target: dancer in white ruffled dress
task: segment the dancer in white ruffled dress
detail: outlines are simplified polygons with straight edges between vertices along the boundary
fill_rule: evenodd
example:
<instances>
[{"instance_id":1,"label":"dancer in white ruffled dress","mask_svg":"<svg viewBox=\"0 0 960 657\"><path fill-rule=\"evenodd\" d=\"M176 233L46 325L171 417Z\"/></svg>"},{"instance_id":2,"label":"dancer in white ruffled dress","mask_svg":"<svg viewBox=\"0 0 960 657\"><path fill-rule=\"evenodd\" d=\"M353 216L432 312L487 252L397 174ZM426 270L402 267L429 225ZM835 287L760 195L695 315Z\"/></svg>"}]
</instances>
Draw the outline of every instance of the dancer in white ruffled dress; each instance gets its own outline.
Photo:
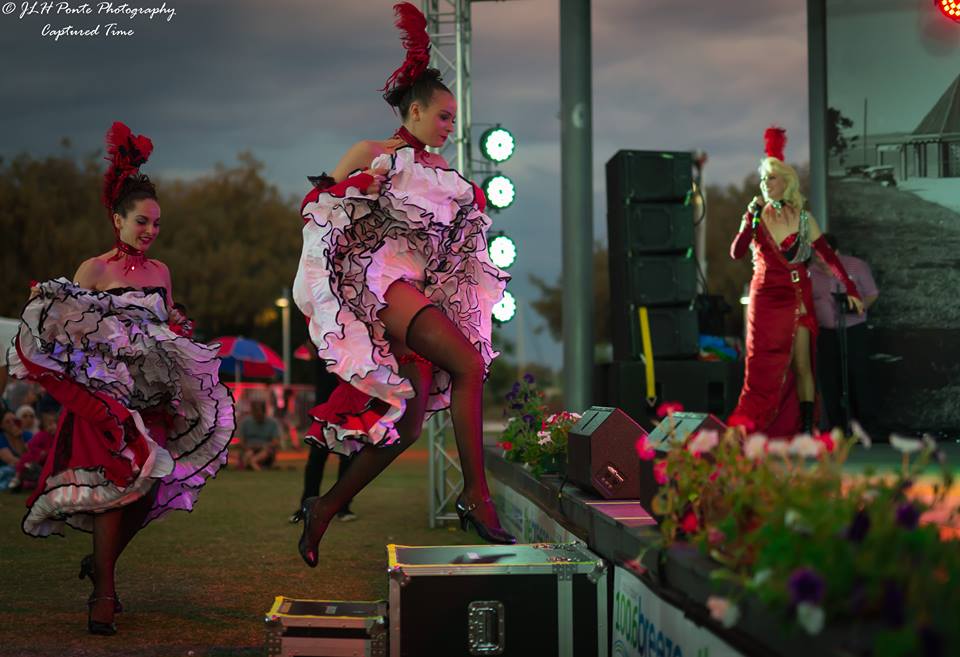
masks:
<instances>
[{"instance_id":1,"label":"dancer in white ruffled dress","mask_svg":"<svg viewBox=\"0 0 960 657\"><path fill-rule=\"evenodd\" d=\"M492 264L487 252L487 232L490 222L481 190L425 148L442 146L454 128L457 104L436 70L427 68L430 50L423 15L408 2L395 5L408 57L384 87L386 101L399 112L404 124L386 141L361 141L348 151L330 176L317 177L302 206L304 246L294 287L294 299L309 320L310 337L330 370L342 380L328 401L312 410L315 422L308 435L321 446L343 453L359 452L342 478L322 497L306 499L301 510L305 523L298 550L309 566L317 565L317 545L334 514L419 436L426 415L450 407L464 479L464 490L456 504L463 526L470 522L486 540L511 544L515 539L501 528L485 480L482 445L482 386L495 352L491 344L492 307L501 299L509 276Z\"/></svg>"},{"instance_id":2,"label":"dancer in white ruffled dress","mask_svg":"<svg viewBox=\"0 0 960 657\"><path fill-rule=\"evenodd\" d=\"M105 176L103 200L116 232L116 248L82 262L72 282L62 277L37 284L23 313L20 331L10 352L11 375L40 382L64 406L55 439L22 523L23 531L37 537L63 533L65 524L93 534L93 552L81 561L80 577L91 577L95 586L89 600L88 630L95 634L115 634L114 613L123 610L114 587L115 562L134 535L148 523L173 509L190 510L207 479L215 475L225 461L235 422L232 395L219 381L217 348L191 341L191 324L173 302L169 268L146 254L160 230L160 209L153 184L138 171L152 150L152 142L117 122L106 135L110 167Z\"/></svg>"}]
</instances>

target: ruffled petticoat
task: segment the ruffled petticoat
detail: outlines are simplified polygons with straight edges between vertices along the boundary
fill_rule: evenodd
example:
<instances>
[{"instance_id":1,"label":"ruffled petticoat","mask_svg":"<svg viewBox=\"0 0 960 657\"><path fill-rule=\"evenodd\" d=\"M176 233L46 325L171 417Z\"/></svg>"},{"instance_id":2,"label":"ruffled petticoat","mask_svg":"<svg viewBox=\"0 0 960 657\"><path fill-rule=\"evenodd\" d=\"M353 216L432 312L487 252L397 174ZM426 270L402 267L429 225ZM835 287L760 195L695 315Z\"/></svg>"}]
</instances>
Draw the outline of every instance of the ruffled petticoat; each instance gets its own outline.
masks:
<instances>
[{"instance_id":1,"label":"ruffled petticoat","mask_svg":"<svg viewBox=\"0 0 960 657\"><path fill-rule=\"evenodd\" d=\"M386 306L384 296L390 284L401 279L414 283L432 303L445 313L481 353L488 368L496 353L491 346L492 308L502 297L509 275L492 264L486 248L490 218L477 209L473 185L454 170L428 168L414 161L414 149L406 147L373 160L371 168L390 168L380 195L365 195L351 187L343 198L326 193L304 206L303 249L293 291L294 300L308 319L311 339L330 370L345 382L315 416L318 421L308 434L334 451L349 454L368 444L387 445L398 439L394 425L404 413L406 400L415 396L411 382L402 376L377 313ZM450 406L450 376L436 367L427 407L427 415Z\"/></svg>"},{"instance_id":2,"label":"ruffled petticoat","mask_svg":"<svg viewBox=\"0 0 960 657\"><path fill-rule=\"evenodd\" d=\"M26 305L18 337L10 351L10 371L13 376L40 381L64 407L54 444L22 524L23 531L36 537L63 532L63 524L91 532L94 514L135 502L159 482L156 500L144 524L174 509L191 510L205 482L224 465L235 424L233 399L229 390L219 381L217 349L175 334L167 325L167 310L162 288L100 292L81 288L62 277L39 284L39 294Z\"/></svg>"}]
</instances>

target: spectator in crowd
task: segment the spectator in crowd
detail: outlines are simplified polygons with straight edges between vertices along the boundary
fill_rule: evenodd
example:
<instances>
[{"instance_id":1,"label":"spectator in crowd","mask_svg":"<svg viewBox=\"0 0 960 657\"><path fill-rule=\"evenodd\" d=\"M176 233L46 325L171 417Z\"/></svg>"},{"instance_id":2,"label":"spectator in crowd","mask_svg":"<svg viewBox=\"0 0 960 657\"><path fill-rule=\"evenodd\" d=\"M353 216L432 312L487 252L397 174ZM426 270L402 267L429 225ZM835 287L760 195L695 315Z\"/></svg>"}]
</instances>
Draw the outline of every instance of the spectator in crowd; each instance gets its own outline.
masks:
<instances>
[{"instance_id":1,"label":"spectator in crowd","mask_svg":"<svg viewBox=\"0 0 960 657\"><path fill-rule=\"evenodd\" d=\"M252 413L240 423L238 432L241 448L241 456L240 467L259 471L265 467L270 467L275 460L280 438L280 428L278 423L272 418L266 416L266 403L260 399L252 402L251 408Z\"/></svg>"},{"instance_id":2,"label":"spectator in crowd","mask_svg":"<svg viewBox=\"0 0 960 657\"><path fill-rule=\"evenodd\" d=\"M27 404L19 406L16 410L16 416L20 423L22 430L35 434L40 430L39 421L34 407Z\"/></svg>"},{"instance_id":3,"label":"spectator in crowd","mask_svg":"<svg viewBox=\"0 0 960 657\"><path fill-rule=\"evenodd\" d=\"M7 490L16 473L16 465L20 457L26 450L27 444L32 437L32 433L24 431L15 413L11 411L5 411L0 422L0 490Z\"/></svg>"},{"instance_id":4,"label":"spectator in crowd","mask_svg":"<svg viewBox=\"0 0 960 657\"><path fill-rule=\"evenodd\" d=\"M822 419L823 428L841 427L846 429L849 418L864 418L866 391L865 369L866 365L867 311L877 300L879 292L868 264L861 259L841 253L835 236L826 233L825 238L832 249L836 252L862 298L865 311L862 315L850 312L845 314L847 353L849 415L845 418L841 402L842 390L840 342L837 305L833 294L844 291L828 269L817 260L811 270L811 278L815 311L820 330L817 342L817 371L825 413Z\"/></svg>"},{"instance_id":5,"label":"spectator in crowd","mask_svg":"<svg viewBox=\"0 0 960 657\"><path fill-rule=\"evenodd\" d=\"M58 417L56 413L41 413L40 428L27 443L26 449L20 457L15 467L15 476L9 486L11 490L32 490L36 487L39 477L48 454L54 443L54 437L56 432Z\"/></svg>"}]
</instances>

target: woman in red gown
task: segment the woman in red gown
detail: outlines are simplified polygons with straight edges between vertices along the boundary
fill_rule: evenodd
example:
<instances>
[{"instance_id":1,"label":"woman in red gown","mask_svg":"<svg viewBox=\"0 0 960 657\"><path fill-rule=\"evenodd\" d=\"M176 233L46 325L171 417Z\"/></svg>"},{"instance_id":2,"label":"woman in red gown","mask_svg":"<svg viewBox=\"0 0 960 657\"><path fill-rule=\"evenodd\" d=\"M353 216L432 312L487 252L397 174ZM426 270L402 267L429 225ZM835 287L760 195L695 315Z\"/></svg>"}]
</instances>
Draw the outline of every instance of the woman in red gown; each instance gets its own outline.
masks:
<instances>
[{"instance_id":1,"label":"woman in red gown","mask_svg":"<svg viewBox=\"0 0 960 657\"><path fill-rule=\"evenodd\" d=\"M784 162L783 150L786 140L783 129L770 127L765 135L767 157L760 163L762 201L756 196L750 204L731 247L731 257L738 259L752 249L754 273L751 281L747 321L745 380L737 406L730 418L731 423L775 437L789 437L799 432L810 433L813 429L815 404L814 351L817 329L807 262L815 252L845 286L850 305L862 314L863 306L855 286L846 273L839 259L826 242L814 217L804 209L805 200L800 191L796 171Z\"/></svg>"},{"instance_id":2,"label":"woman in red gown","mask_svg":"<svg viewBox=\"0 0 960 657\"><path fill-rule=\"evenodd\" d=\"M500 300L509 276L493 265L487 252L486 234L490 224L481 190L425 147L441 147L454 129L457 102L434 69L427 68L429 49L425 18L412 4L404 2L395 6L407 54L404 63L387 82L384 98L399 113L403 123L390 139L360 141L344 155L330 177L313 178L315 187L303 201L303 250L293 290L296 303L308 319L311 338L328 369L342 380L327 402L312 410L315 423L306 438L321 447L346 454L357 453L350 466L326 494L305 500L301 510L305 523L298 550L309 566L317 566L317 546L332 517L419 436L425 417L449 407L464 478L464 489L456 505L463 526L470 522L487 541L510 544L516 540L501 528L485 481L482 440L482 386L491 361L497 355L491 344L492 307Z\"/></svg>"},{"instance_id":3,"label":"woman in red gown","mask_svg":"<svg viewBox=\"0 0 960 657\"><path fill-rule=\"evenodd\" d=\"M145 525L174 509L191 510L204 484L224 464L234 427L233 399L228 389L219 382L217 348L192 341L190 323L173 299L170 272L165 264L145 255L160 232L160 208L153 183L138 171L152 152L152 143L117 121L107 134L108 165L102 199L115 232L115 248L82 262L72 281L62 277L38 283L25 309L10 360L11 375L40 382L63 407L54 438L21 526L25 533L39 537L63 533L65 525L93 534L93 551L80 562L80 578L89 577L95 586L89 599L88 631L93 634L114 635L114 613L123 610L115 590L115 564L127 545Z\"/></svg>"}]
</instances>

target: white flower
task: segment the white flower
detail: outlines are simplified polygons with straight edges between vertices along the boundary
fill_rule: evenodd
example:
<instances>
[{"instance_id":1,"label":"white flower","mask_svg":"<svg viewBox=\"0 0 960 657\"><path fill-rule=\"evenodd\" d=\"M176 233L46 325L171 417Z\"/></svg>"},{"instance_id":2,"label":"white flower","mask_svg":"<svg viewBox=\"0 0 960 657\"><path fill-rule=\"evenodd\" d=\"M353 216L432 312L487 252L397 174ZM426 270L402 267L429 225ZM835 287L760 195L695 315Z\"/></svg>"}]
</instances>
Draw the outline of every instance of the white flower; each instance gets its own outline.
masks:
<instances>
[{"instance_id":1,"label":"white flower","mask_svg":"<svg viewBox=\"0 0 960 657\"><path fill-rule=\"evenodd\" d=\"M710 452L719 442L719 435L717 431L708 429L699 432L695 437L689 446L689 452L696 454L701 454Z\"/></svg>"},{"instance_id":2,"label":"white flower","mask_svg":"<svg viewBox=\"0 0 960 657\"><path fill-rule=\"evenodd\" d=\"M902 453L907 454L916 452L922 449L924 443L920 440L914 439L904 437L898 434L890 434L890 445Z\"/></svg>"},{"instance_id":3,"label":"white flower","mask_svg":"<svg viewBox=\"0 0 960 657\"><path fill-rule=\"evenodd\" d=\"M802 514L794 509L789 509L785 512L784 519L784 523L786 527L800 533L809 533L812 529L804 518Z\"/></svg>"},{"instance_id":4,"label":"white flower","mask_svg":"<svg viewBox=\"0 0 960 657\"><path fill-rule=\"evenodd\" d=\"M777 455L783 457L787 456L789 449L789 443L785 440L770 440L767 445L767 452L771 455Z\"/></svg>"},{"instance_id":5,"label":"white flower","mask_svg":"<svg viewBox=\"0 0 960 657\"><path fill-rule=\"evenodd\" d=\"M715 596L709 596L706 602L706 605L710 611L711 617L720 622L726 628L731 628L737 623L740 617L740 611L737 605L726 598Z\"/></svg>"},{"instance_id":6,"label":"white flower","mask_svg":"<svg viewBox=\"0 0 960 657\"><path fill-rule=\"evenodd\" d=\"M537 435L539 439L538 442L539 445L544 445L550 443L552 443L552 439L550 431L538 431Z\"/></svg>"},{"instance_id":7,"label":"white flower","mask_svg":"<svg viewBox=\"0 0 960 657\"><path fill-rule=\"evenodd\" d=\"M767 568L768 569L761 569L755 573L752 579L752 586L760 586L768 580L772 574L772 570Z\"/></svg>"},{"instance_id":8,"label":"white flower","mask_svg":"<svg viewBox=\"0 0 960 657\"><path fill-rule=\"evenodd\" d=\"M552 423L557 418L557 414L552 414L546 419L546 423Z\"/></svg>"},{"instance_id":9,"label":"white flower","mask_svg":"<svg viewBox=\"0 0 960 657\"><path fill-rule=\"evenodd\" d=\"M806 458L816 458L824 447L823 443L815 440L808 434L802 434L795 437L789 444L789 453L797 455Z\"/></svg>"},{"instance_id":10,"label":"white flower","mask_svg":"<svg viewBox=\"0 0 960 657\"><path fill-rule=\"evenodd\" d=\"M868 449L872 446L872 442L868 434L863 429L861 425L855 420L851 420L851 427L852 433L863 446Z\"/></svg>"},{"instance_id":11,"label":"white flower","mask_svg":"<svg viewBox=\"0 0 960 657\"><path fill-rule=\"evenodd\" d=\"M823 609L819 606L806 603L800 603L797 607L797 621L806 632L811 635L816 635L820 633L824 625L825 617Z\"/></svg>"},{"instance_id":12,"label":"white flower","mask_svg":"<svg viewBox=\"0 0 960 657\"><path fill-rule=\"evenodd\" d=\"M762 434L755 434L748 437L744 445L744 453L745 457L751 460L759 460L764 457L767 443L767 437Z\"/></svg>"}]
</instances>

